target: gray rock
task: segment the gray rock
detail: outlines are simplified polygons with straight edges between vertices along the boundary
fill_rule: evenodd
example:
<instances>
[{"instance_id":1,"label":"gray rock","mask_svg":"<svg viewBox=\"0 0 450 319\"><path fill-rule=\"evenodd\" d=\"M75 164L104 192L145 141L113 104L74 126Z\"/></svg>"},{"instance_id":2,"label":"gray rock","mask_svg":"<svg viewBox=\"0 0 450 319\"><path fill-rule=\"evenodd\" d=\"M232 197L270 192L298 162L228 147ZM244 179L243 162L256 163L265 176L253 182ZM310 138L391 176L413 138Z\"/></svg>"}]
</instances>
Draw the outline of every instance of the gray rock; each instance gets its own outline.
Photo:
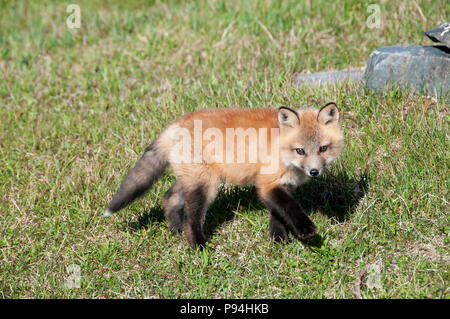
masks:
<instances>
[{"instance_id":1,"label":"gray rock","mask_svg":"<svg viewBox=\"0 0 450 319\"><path fill-rule=\"evenodd\" d=\"M347 81L351 81L355 82L361 80L363 73L360 69L356 71L339 71L323 72L319 72L311 74L301 74L296 76L293 81L293 84L297 86L311 85L315 86L316 85L321 85L336 84Z\"/></svg>"},{"instance_id":2,"label":"gray rock","mask_svg":"<svg viewBox=\"0 0 450 319\"><path fill-rule=\"evenodd\" d=\"M396 83L402 88L407 88L415 91L419 91L423 90L434 97L434 95L448 97L450 90L450 49L443 46L424 46L412 45L410 46L390 46L375 50L371 53L363 78L363 80L368 88L373 89L382 89L391 86Z\"/></svg>"},{"instance_id":3,"label":"gray rock","mask_svg":"<svg viewBox=\"0 0 450 319\"><path fill-rule=\"evenodd\" d=\"M441 25L437 28L424 32L424 34L428 36L432 41L441 43L447 47L448 48L450 48L450 23L446 22Z\"/></svg>"}]
</instances>

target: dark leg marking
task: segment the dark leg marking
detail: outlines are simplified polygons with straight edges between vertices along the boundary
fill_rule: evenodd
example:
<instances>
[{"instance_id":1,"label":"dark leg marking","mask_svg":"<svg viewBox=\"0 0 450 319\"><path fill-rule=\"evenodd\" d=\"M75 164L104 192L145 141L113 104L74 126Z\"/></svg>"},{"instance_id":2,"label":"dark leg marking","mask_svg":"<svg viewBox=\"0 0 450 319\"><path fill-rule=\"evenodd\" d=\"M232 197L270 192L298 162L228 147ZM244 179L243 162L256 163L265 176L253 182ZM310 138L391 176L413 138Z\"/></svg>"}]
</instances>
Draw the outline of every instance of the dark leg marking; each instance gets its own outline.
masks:
<instances>
[{"instance_id":1,"label":"dark leg marking","mask_svg":"<svg viewBox=\"0 0 450 319\"><path fill-rule=\"evenodd\" d=\"M185 193L186 209L186 221L184 225L184 230L188 241L192 248L204 248L206 241L202 229L204 219L208 203L207 202L207 187L198 185L194 190Z\"/></svg>"},{"instance_id":2,"label":"dark leg marking","mask_svg":"<svg viewBox=\"0 0 450 319\"><path fill-rule=\"evenodd\" d=\"M183 228L184 218L183 210L185 205L184 194L181 185L176 182L165 194L163 200L163 204L165 212L165 215L168 221L168 226L171 232L176 233L181 232Z\"/></svg>"},{"instance_id":3,"label":"dark leg marking","mask_svg":"<svg viewBox=\"0 0 450 319\"><path fill-rule=\"evenodd\" d=\"M280 187L276 187L263 196L263 200L277 220L296 236L302 239L306 239L312 237L316 234L317 229L313 222L309 218L298 203L284 190ZM278 226L276 222L274 226Z\"/></svg>"},{"instance_id":4,"label":"dark leg marking","mask_svg":"<svg viewBox=\"0 0 450 319\"><path fill-rule=\"evenodd\" d=\"M288 233L285 226L284 225L280 219L278 219L278 218L274 212L271 212L270 219L270 223L269 225L270 229L270 233L271 239L272 237L275 242L287 241L288 239Z\"/></svg>"}]
</instances>

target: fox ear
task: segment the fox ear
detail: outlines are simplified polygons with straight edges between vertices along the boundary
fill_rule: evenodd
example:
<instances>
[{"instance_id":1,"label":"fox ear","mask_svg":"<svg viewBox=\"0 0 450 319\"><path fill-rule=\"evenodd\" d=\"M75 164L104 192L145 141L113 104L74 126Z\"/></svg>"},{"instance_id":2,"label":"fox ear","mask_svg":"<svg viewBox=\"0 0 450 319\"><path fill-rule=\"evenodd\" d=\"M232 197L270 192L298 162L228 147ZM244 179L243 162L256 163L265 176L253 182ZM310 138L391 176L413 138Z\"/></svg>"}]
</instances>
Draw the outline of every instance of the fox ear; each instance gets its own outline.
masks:
<instances>
[{"instance_id":1,"label":"fox ear","mask_svg":"<svg viewBox=\"0 0 450 319\"><path fill-rule=\"evenodd\" d=\"M325 125L331 123L340 121L339 120L339 111L335 103L333 102L329 102L331 103L328 103L319 110L317 118L318 122Z\"/></svg>"},{"instance_id":2,"label":"fox ear","mask_svg":"<svg viewBox=\"0 0 450 319\"><path fill-rule=\"evenodd\" d=\"M293 128L299 125L300 121L297 112L287 107L283 106L279 108L278 113L278 123L280 127L289 127Z\"/></svg>"}]
</instances>

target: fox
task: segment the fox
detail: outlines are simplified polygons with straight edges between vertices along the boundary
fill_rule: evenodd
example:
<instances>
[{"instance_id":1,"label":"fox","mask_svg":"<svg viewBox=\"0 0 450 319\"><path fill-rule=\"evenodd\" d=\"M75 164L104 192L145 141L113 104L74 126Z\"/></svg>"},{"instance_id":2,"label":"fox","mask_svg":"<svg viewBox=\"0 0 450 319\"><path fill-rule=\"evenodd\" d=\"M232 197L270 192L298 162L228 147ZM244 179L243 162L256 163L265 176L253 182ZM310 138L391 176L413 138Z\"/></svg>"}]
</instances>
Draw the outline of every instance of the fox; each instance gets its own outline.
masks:
<instances>
[{"instance_id":1,"label":"fox","mask_svg":"<svg viewBox=\"0 0 450 319\"><path fill-rule=\"evenodd\" d=\"M237 185L255 185L260 201L270 210L269 229L270 237L276 242L288 241L290 234L301 240L307 240L317 235L317 228L300 204L292 197L292 192L299 186L322 175L329 165L337 159L344 146L344 139L340 125L340 116L336 103L330 102L319 109L311 108L293 109L283 105L277 109L271 108L227 108L205 109L185 114L167 126L163 131L145 150L143 154L123 180L104 213L105 218L122 209L147 192L155 181L170 167L176 178L175 182L164 195L162 202L169 230L174 233L183 232L190 246L195 249L206 247L206 241L203 231L206 211L215 198L222 183Z\"/></svg>"}]
</instances>

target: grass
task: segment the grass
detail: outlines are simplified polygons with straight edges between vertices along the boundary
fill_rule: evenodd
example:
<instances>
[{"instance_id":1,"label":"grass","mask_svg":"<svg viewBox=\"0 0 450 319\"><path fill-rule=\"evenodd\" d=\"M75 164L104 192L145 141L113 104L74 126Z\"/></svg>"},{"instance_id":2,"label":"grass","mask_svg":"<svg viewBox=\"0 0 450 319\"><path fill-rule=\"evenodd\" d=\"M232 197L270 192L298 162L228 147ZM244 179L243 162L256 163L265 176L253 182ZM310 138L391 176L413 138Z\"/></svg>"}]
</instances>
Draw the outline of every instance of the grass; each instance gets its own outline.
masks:
<instances>
[{"instance_id":1,"label":"grass","mask_svg":"<svg viewBox=\"0 0 450 319\"><path fill-rule=\"evenodd\" d=\"M450 12L446 1L385 1L380 4L382 23L380 29L368 29L366 2L352 1L197 1L80 1L82 29L68 30L66 6L73 1L0 1L0 297L11 298L325 298L449 298L448 139L449 106L444 100L412 95L395 89L377 94L349 83L335 88L295 88L290 83L296 73L364 67L372 49L395 44L431 44L421 33L445 21ZM320 236L310 245L296 240L282 246L269 241L268 215L252 188L225 187L208 213L206 231L212 249L192 251L183 236L169 234L161 207L162 196L175 178L169 173L156 183L150 193L110 220L101 219L101 214L126 173L147 146L170 121L187 112L208 107L238 107L319 106L333 99L342 110L347 148L326 176L297 190L296 196L318 226ZM72 273L67 268L74 264L80 267L81 281L79 289L65 287Z\"/></svg>"}]
</instances>

